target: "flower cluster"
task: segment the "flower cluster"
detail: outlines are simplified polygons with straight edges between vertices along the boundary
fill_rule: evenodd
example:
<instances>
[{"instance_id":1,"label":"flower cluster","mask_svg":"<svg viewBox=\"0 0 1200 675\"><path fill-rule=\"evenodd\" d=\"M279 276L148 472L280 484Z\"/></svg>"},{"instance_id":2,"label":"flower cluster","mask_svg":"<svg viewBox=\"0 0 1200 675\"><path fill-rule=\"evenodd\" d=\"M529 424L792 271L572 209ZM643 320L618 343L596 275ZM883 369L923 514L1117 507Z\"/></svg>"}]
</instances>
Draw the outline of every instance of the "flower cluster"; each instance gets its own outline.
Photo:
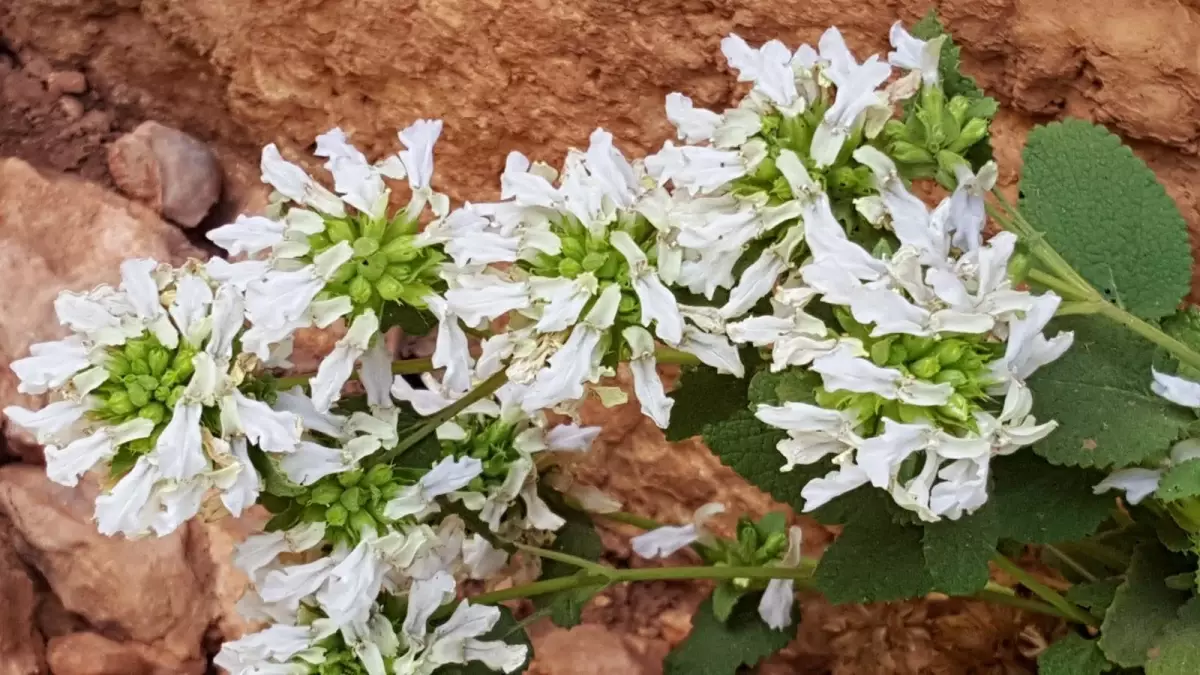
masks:
<instances>
[{"instance_id":1,"label":"flower cluster","mask_svg":"<svg viewBox=\"0 0 1200 675\"><path fill-rule=\"evenodd\" d=\"M55 310L71 337L33 346L31 356L13 364L24 393L51 396L42 409L7 408L5 414L44 442L50 478L69 486L93 468L105 476L95 518L105 534L167 534L217 500L233 515L258 502L274 514L266 530L239 547L236 562L253 582L240 610L273 626L225 645L216 663L233 673L431 673L443 665L476 662L511 673L526 661L526 649L484 637L499 621L499 610L456 600L459 581L495 577L518 547L542 545L565 524L557 505L612 510L612 500L554 471L555 453L587 451L599 430L578 425L577 408L591 395L610 406L627 395L603 380L626 363L643 414L668 428L674 403L658 371L663 353L744 378L746 355L769 360L771 371L813 376L806 396L756 408L759 420L787 431L783 469L826 462L832 470L802 489L808 510L869 483L925 521L960 518L986 502L990 458L1036 442L1056 426L1034 420L1027 378L1070 346L1071 335L1041 335L1060 299L1019 290L1008 270L1018 243L1010 233L984 240L983 194L996 182L996 165L964 159L987 132L987 108L942 92L937 69L942 40L919 41L896 24L889 56L856 60L835 28L794 52L776 40L754 49L736 35L721 42L729 63L752 88L737 107L717 114L675 92L665 102L679 137L644 159L629 160L602 128L557 169L511 152L500 177L500 201L452 206L432 188L433 150L443 124L423 119L398 134L404 150L373 163L337 128L317 137L316 152L334 181L331 191L270 145L262 151L262 179L276 189L266 216L244 216L207 234L233 257L174 268L144 259L124 263L119 287L60 295ZM633 542L642 556L664 556L692 544L711 565L793 567L801 565L799 531L775 517L740 522L735 540L717 539L703 524L720 506L702 509L692 525L654 529ZM409 325L438 325L431 369L417 380L394 374L387 331ZM297 330L341 326L345 331L315 373L279 386ZM759 614L776 629L791 623L792 582L781 579L723 584L724 612L746 591L762 592ZM908 189L913 178L934 178L951 193L932 211ZM406 180L412 196L392 214L392 181ZM574 418L554 426L548 410ZM892 119L903 103L909 121Z\"/></svg>"}]
</instances>

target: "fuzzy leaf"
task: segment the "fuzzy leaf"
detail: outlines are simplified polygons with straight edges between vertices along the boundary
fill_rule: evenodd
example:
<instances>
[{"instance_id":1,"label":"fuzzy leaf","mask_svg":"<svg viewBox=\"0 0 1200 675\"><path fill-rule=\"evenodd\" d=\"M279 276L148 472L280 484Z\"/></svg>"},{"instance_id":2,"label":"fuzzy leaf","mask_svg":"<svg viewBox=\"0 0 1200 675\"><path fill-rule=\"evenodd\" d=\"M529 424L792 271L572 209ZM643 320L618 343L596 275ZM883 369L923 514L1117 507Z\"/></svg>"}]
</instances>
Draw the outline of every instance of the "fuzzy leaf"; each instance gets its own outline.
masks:
<instances>
[{"instance_id":1,"label":"fuzzy leaf","mask_svg":"<svg viewBox=\"0 0 1200 675\"><path fill-rule=\"evenodd\" d=\"M795 637L795 629L778 631L770 628L759 618L756 608L761 594L753 594L742 599L734 608L727 621L722 623L715 617L711 596L699 606L692 618L692 628L689 636L665 657L664 675L735 675L743 667L750 667L784 647Z\"/></svg>"},{"instance_id":2,"label":"fuzzy leaf","mask_svg":"<svg viewBox=\"0 0 1200 675\"><path fill-rule=\"evenodd\" d=\"M1099 644L1108 659L1124 667L1139 667L1146 664L1151 649L1176 618L1178 609L1188 600L1190 593L1169 588L1165 582L1166 578L1187 568L1182 559L1158 547L1156 543L1150 543L1137 549L1126 575L1126 579L1118 589L1102 623Z\"/></svg>"},{"instance_id":3,"label":"fuzzy leaf","mask_svg":"<svg viewBox=\"0 0 1200 675\"><path fill-rule=\"evenodd\" d=\"M1095 615L1103 618L1114 599L1116 592L1123 580L1119 578L1113 578L1074 584L1066 590L1066 598L1072 602L1091 611Z\"/></svg>"},{"instance_id":4,"label":"fuzzy leaf","mask_svg":"<svg viewBox=\"0 0 1200 675\"><path fill-rule=\"evenodd\" d=\"M1151 170L1118 137L1102 127L1082 120L1069 119L1033 129L1028 137L1020 186L1022 214L1045 235L1049 243L1107 298L1142 318L1154 320L1173 314L1190 287L1192 263L1186 222Z\"/></svg>"},{"instance_id":5,"label":"fuzzy leaf","mask_svg":"<svg viewBox=\"0 0 1200 675\"><path fill-rule=\"evenodd\" d=\"M527 652L527 657L525 663L512 673L522 673L526 671L533 657L533 646L524 628L515 618L507 607L500 606L501 617L493 629L478 639L492 641L501 641L511 644L525 645ZM434 671L434 675L495 675L496 671L487 668L482 662L474 661L464 665L454 664L443 666Z\"/></svg>"},{"instance_id":6,"label":"fuzzy leaf","mask_svg":"<svg viewBox=\"0 0 1200 675\"><path fill-rule=\"evenodd\" d=\"M1193 497L1200 495L1200 459L1193 459L1171 467L1163 475L1155 495L1160 499L1167 502Z\"/></svg>"},{"instance_id":7,"label":"fuzzy leaf","mask_svg":"<svg viewBox=\"0 0 1200 675\"><path fill-rule=\"evenodd\" d=\"M746 407L748 379L721 374L709 366L698 366L685 369L676 389L669 394L675 401L670 423L665 433L668 441L680 441L702 433L706 425L724 420L734 413Z\"/></svg>"},{"instance_id":8,"label":"fuzzy leaf","mask_svg":"<svg viewBox=\"0 0 1200 675\"><path fill-rule=\"evenodd\" d=\"M1111 669L1112 665L1106 658L1095 640L1086 639L1076 633L1070 633L1064 638L1054 643L1037 658L1039 675L1099 675Z\"/></svg>"},{"instance_id":9,"label":"fuzzy leaf","mask_svg":"<svg viewBox=\"0 0 1200 675\"><path fill-rule=\"evenodd\" d=\"M1151 656L1145 667L1146 675L1193 675L1200 672L1200 598L1193 597L1179 611L1177 619L1167 627L1162 637L1151 650Z\"/></svg>"},{"instance_id":10,"label":"fuzzy leaf","mask_svg":"<svg viewBox=\"0 0 1200 675\"><path fill-rule=\"evenodd\" d=\"M1114 503L1111 495L1096 495L1091 488L1103 478L1095 472L1051 465L1030 452L1023 450L1012 455L994 459L991 466L994 479L991 499L995 504L1000 536L1026 543L1042 544L1083 538L1093 533L1107 517Z\"/></svg>"},{"instance_id":11,"label":"fuzzy leaf","mask_svg":"<svg viewBox=\"0 0 1200 675\"><path fill-rule=\"evenodd\" d=\"M975 513L955 521L947 520L925 525L922 546L927 569L933 580L935 590L952 595L969 595L983 588L989 580L989 561L996 551L999 528L994 503L989 503Z\"/></svg>"},{"instance_id":12,"label":"fuzzy leaf","mask_svg":"<svg viewBox=\"0 0 1200 675\"><path fill-rule=\"evenodd\" d=\"M792 505L795 509L801 510L803 501L799 493L805 481L794 472L783 474L780 470L785 461L776 448L776 444L786 436L785 432L767 425L755 418L752 412L743 409L722 422L710 425L705 429L704 441L723 464L731 468L744 478L769 494L778 501Z\"/></svg>"},{"instance_id":13,"label":"fuzzy leaf","mask_svg":"<svg viewBox=\"0 0 1200 675\"><path fill-rule=\"evenodd\" d=\"M758 404L778 405L784 401L813 402L815 389L821 385L820 375L814 372L797 368L793 368L776 373L765 370L758 372L751 380L748 395L750 405L752 409Z\"/></svg>"},{"instance_id":14,"label":"fuzzy leaf","mask_svg":"<svg viewBox=\"0 0 1200 675\"><path fill-rule=\"evenodd\" d=\"M569 554L591 561L597 561L604 551L599 535L587 515L579 512L559 508L558 513L567 521L557 532L551 550ZM535 597L533 603L539 609L550 608L550 619L559 627L570 628L579 625L583 608L595 593L600 590L601 586L588 586ZM579 573L579 568L554 560L543 560L541 579L550 579Z\"/></svg>"},{"instance_id":15,"label":"fuzzy leaf","mask_svg":"<svg viewBox=\"0 0 1200 675\"><path fill-rule=\"evenodd\" d=\"M1059 329L1075 331L1075 342L1063 357L1036 372L1030 382L1035 395L1035 412L1039 420L1057 419L1060 428L1035 447L1036 452L1055 464L1103 468L1118 468L1162 459L1194 418L1189 411L1170 404L1150 391L1151 371L1155 350L1153 345L1114 323L1098 317L1069 317L1054 323Z\"/></svg>"},{"instance_id":16,"label":"fuzzy leaf","mask_svg":"<svg viewBox=\"0 0 1200 675\"><path fill-rule=\"evenodd\" d=\"M922 538L923 528L896 524L883 504L859 511L821 558L813 580L818 588L831 603L862 603L899 600L925 595L933 589L934 581L926 566Z\"/></svg>"},{"instance_id":17,"label":"fuzzy leaf","mask_svg":"<svg viewBox=\"0 0 1200 675\"><path fill-rule=\"evenodd\" d=\"M1200 351L1200 308L1189 306L1162 321L1162 330L1172 337L1176 338L1195 351ZM1189 379L1200 380L1200 369L1179 362L1175 374Z\"/></svg>"}]
</instances>

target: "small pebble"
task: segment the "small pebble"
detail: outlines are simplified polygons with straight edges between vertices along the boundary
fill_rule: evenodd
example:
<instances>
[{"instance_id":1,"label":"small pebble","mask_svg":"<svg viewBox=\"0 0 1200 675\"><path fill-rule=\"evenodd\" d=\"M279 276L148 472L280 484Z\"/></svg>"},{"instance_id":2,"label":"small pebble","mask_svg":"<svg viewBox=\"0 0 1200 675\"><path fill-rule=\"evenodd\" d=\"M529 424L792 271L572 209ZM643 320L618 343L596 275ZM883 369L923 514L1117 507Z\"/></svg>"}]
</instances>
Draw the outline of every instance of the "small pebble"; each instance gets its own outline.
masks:
<instances>
[{"instance_id":1,"label":"small pebble","mask_svg":"<svg viewBox=\"0 0 1200 675\"><path fill-rule=\"evenodd\" d=\"M69 121L76 121L83 117L85 110L84 105L76 98L72 96L62 96L58 101L59 107Z\"/></svg>"},{"instance_id":2,"label":"small pebble","mask_svg":"<svg viewBox=\"0 0 1200 675\"><path fill-rule=\"evenodd\" d=\"M49 62L43 57L30 51L25 51L20 54L21 66L29 74L37 78L44 80L50 75L53 69Z\"/></svg>"},{"instance_id":3,"label":"small pebble","mask_svg":"<svg viewBox=\"0 0 1200 675\"><path fill-rule=\"evenodd\" d=\"M0 53L0 77L9 74L15 67L15 61L11 55L4 53Z\"/></svg>"},{"instance_id":4,"label":"small pebble","mask_svg":"<svg viewBox=\"0 0 1200 675\"><path fill-rule=\"evenodd\" d=\"M97 109L89 111L80 119L79 124L80 128L91 131L100 132L107 132L111 130L112 124L112 119L106 112Z\"/></svg>"},{"instance_id":5,"label":"small pebble","mask_svg":"<svg viewBox=\"0 0 1200 675\"><path fill-rule=\"evenodd\" d=\"M86 92L88 88L87 80L83 73L76 71L56 71L51 73L47 78L47 85L50 90L62 94L82 94Z\"/></svg>"}]
</instances>

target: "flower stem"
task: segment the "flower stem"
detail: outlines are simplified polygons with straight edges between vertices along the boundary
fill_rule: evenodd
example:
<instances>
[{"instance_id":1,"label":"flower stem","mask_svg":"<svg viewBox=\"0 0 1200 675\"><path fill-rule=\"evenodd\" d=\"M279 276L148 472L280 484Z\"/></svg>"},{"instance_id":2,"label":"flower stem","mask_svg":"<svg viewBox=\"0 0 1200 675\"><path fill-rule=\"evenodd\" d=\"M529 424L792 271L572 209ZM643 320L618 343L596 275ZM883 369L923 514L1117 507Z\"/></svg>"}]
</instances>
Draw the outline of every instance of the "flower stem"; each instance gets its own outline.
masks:
<instances>
[{"instance_id":1,"label":"flower stem","mask_svg":"<svg viewBox=\"0 0 1200 675\"><path fill-rule=\"evenodd\" d=\"M401 360L392 361L392 373L397 374L412 374L428 372L434 369L430 358ZM298 385L306 387L313 373L303 373L295 375L276 378L276 384L281 391ZM358 373L351 373L350 379L358 379Z\"/></svg>"},{"instance_id":2,"label":"flower stem","mask_svg":"<svg viewBox=\"0 0 1200 675\"><path fill-rule=\"evenodd\" d=\"M399 444L382 455L383 461L391 461L413 447L443 424L456 416L474 403L490 396L507 382L507 372L502 370L480 383L461 398L431 416L424 418L424 422L405 437Z\"/></svg>"},{"instance_id":3,"label":"flower stem","mask_svg":"<svg viewBox=\"0 0 1200 675\"><path fill-rule=\"evenodd\" d=\"M631 513L619 511L594 514L595 516L630 525L646 530L651 530L659 528L662 524L650 518Z\"/></svg>"},{"instance_id":4,"label":"flower stem","mask_svg":"<svg viewBox=\"0 0 1200 675\"><path fill-rule=\"evenodd\" d=\"M660 346L655 349L655 357L658 363L663 364L694 365L701 365L702 363L699 358L689 353L669 347Z\"/></svg>"},{"instance_id":5,"label":"flower stem","mask_svg":"<svg viewBox=\"0 0 1200 675\"><path fill-rule=\"evenodd\" d=\"M1058 610L1059 615L1081 624L1092 626L1096 626L1096 619L1069 601L1056 591L1038 580L1000 553L996 553L993 557L993 562L1001 569L1013 577L1022 585L1054 608Z\"/></svg>"}]
</instances>

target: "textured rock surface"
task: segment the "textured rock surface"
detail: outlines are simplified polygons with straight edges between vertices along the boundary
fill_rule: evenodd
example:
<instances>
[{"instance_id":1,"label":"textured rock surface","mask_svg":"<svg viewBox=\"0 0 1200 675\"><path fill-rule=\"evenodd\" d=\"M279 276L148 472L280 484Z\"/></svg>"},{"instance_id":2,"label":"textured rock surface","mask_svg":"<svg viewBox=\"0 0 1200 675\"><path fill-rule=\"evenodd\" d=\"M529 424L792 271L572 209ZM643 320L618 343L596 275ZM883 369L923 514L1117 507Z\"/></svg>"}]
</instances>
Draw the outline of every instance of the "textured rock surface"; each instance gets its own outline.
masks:
<instances>
[{"instance_id":1,"label":"textured rock surface","mask_svg":"<svg viewBox=\"0 0 1200 675\"><path fill-rule=\"evenodd\" d=\"M207 145L176 129L148 120L109 146L108 165L114 181L125 194L146 204L169 220L188 228L199 225L220 196L222 180L220 166L214 153Z\"/></svg>"},{"instance_id":2,"label":"textured rock surface","mask_svg":"<svg viewBox=\"0 0 1200 675\"><path fill-rule=\"evenodd\" d=\"M10 527L4 521L0 521L0 675L35 675L44 671L43 640L35 621L38 602L33 579L18 555L11 539Z\"/></svg>"}]
</instances>

